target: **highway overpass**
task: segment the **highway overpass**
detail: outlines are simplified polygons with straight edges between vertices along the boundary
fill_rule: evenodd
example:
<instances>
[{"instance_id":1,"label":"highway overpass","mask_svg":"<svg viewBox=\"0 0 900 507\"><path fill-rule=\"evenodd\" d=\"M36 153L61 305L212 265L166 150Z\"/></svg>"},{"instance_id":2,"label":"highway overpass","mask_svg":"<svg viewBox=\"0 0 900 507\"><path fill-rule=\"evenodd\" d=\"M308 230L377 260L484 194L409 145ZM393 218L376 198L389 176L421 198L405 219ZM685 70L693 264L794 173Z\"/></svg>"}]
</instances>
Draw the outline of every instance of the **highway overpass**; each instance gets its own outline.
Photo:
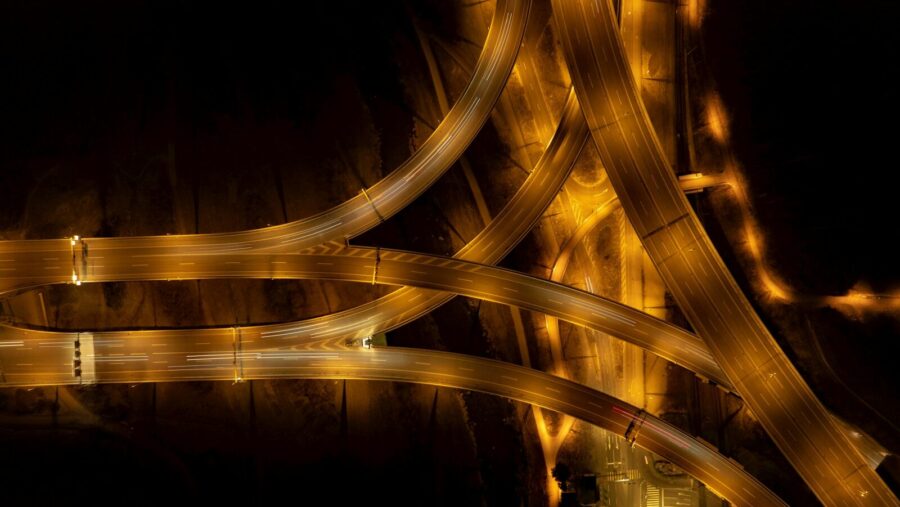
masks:
<instances>
[{"instance_id":1,"label":"highway overpass","mask_svg":"<svg viewBox=\"0 0 900 507\"><path fill-rule=\"evenodd\" d=\"M774 340L726 268L682 192L670 168L642 102L621 41L613 5L607 0L553 0L554 15L572 79L600 156L627 215L677 303L699 335L705 340L732 384L742 395L775 443L821 501L827 505L897 505L896 498L831 419L826 410Z\"/></svg>"}]
</instances>

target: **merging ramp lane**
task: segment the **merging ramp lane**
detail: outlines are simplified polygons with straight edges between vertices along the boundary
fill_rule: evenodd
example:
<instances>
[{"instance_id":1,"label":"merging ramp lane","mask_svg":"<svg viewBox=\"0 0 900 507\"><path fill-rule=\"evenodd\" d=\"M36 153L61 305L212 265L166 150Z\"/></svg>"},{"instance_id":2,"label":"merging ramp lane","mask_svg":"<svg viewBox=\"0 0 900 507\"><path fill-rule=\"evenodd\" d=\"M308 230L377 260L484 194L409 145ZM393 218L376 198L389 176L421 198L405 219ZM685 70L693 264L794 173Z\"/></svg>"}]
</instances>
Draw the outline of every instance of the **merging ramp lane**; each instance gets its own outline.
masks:
<instances>
[{"instance_id":1,"label":"merging ramp lane","mask_svg":"<svg viewBox=\"0 0 900 507\"><path fill-rule=\"evenodd\" d=\"M457 258L489 264L499 261L527 234L559 191L567 177L588 136L587 128L574 94L570 93L556 132L532 172L516 193L486 228L456 254ZM253 327L262 335L269 338L281 347L300 348L333 344L339 346L348 338L356 338L396 328L431 311L452 298L454 294L404 287L379 299L342 312L307 320ZM19 270L0 272L0 284L7 292L63 280L66 276L63 271L52 275L46 268L58 265L58 258L46 259L43 255L32 259L29 264L19 264ZM150 266L144 257L130 257L121 251L108 259L121 263L128 258L129 269L145 269ZM85 269L89 281L96 270L105 270L107 258L89 257ZM190 260L177 261L179 267ZM201 331L195 330L183 330L188 334ZM170 266L176 262L172 256L169 261Z\"/></svg>"},{"instance_id":2,"label":"merging ramp lane","mask_svg":"<svg viewBox=\"0 0 900 507\"><path fill-rule=\"evenodd\" d=\"M657 354L674 362L687 361L683 366L727 387L728 382L702 341L682 329L627 306L568 286L509 270L445 257L391 250L325 245L319 253L297 254L223 254L144 258L137 265L130 260L108 262L103 272L94 272L93 281L231 278L320 279L413 286L472 297L525 308L555 316L570 322L628 339ZM408 310L409 300L382 298L382 303L376 307L376 311L396 314ZM333 327L326 316L321 327ZM356 328L365 327L366 321L356 323ZM672 354L670 348L678 348L678 354Z\"/></svg>"}]
</instances>

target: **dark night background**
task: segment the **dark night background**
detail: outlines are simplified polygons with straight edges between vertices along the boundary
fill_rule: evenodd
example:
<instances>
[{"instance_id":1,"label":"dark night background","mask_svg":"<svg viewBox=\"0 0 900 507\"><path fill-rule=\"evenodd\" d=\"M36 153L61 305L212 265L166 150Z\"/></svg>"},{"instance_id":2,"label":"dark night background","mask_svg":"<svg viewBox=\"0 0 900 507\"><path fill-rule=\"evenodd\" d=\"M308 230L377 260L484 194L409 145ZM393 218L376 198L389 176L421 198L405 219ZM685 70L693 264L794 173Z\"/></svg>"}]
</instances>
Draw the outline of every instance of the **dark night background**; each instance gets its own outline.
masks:
<instances>
[{"instance_id":1,"label":"dark night background","mask_svg":"<svg viewBox=\"0 0 900 507\"><path fill-rule=\"evenodd\" d=\"M102 171L133 147L121 145L123 129L135 133L135 146L145 125L174 129L179 140L215 136L220 120L249 123L282 120L303 125L315 121L320 97L338 78L360 79L367 99L401 93L394 77L398 71L386 60L394 33L411 31L402 2L282 2L257 2L241 6L180 2L63 2L4 2L0 13L0 229L14 229L22 222L28 189L36 182L33 169L54 160L78 160L84 178L102 180ZM895 183L898 109L898 6L894 1L712 0L705 26L709 55L731 122L734 146L748 179L762 228L771 235L768 252L777 272L797 286L814 293L842 294L861 279L880 291L900 290L900 268L895 244L900 193ZM92 445L75 439L68 451L49 460L45 450L34 454L16 478L24 492L42 484L26 471L40 469L50 474L71 474L80 446ZM138 479L140 472L117 443L101 446L86 463L109 471L105 484ZM218 471L203 458L191 463L197 470L172 470L164 456L141 463L142 469L170 482L171 490L191 492L184 475L208 476ZM324 487L347 487L343 480L325 479L329 472L308 464L295 470L321 480ZM377 470L364 484L403 480L389 470ZM7 449L26 457L35 439ZM147 504L165 499L165 491L148 491ZM74 475L61 482L76 491L82 486ZM352 494L367 499L364 487ZM52 238L63 233L56 230L45 233ZM892 343L898 336L881 336ZM248 138L247 144L267 140Z\"/></svg>"},{"instance_id":2,"label":"dark night background","mask_svg":"<svg viewBox=\"0 0 900 507\"><path fill-rule=\"evenodd\" d=\"M27 164L33 160L94 158L94 164L82 164L86 179L104 171L124 149L139 150L141 137L151 131L183 141L217 133L223 121L249 126L285 121L298 125L318 121L319 106L340 79L356 79L370 96L398 94L396 70L388 60L393 37L411 31L402 2L375 5L370 2L255 2L251 4L186 2L94 1L74 3L48 1L6 3L0 9L0 72L3 76L0 103L0 187L10 189L27 187L32 181ZM18 224L26 196L10 191L0 203L3 229ZM125 128L133 146L118 146ZM265 140L250 138L248 146Z\"/></svg>"},{"instance_id":3,"label":"dark night background","mask_svg":"<svg viewBox=\"0 0 900 507\"><path fill-rule=\"evenodd\" d=\"M730 117L735 147L749 180L757 214L765 231L791 240L790 244L773 243L768 251L779 271L814 293L843 294L858 280L866 280L876 291L900 290L900 266L896 261L898 198L896 154L898 110L898 54L900 43L896 22L900 7L893 1L866 0L855 2L800 0L714 0L704 25L712 69Z\"/></svg>"}]
</instances>

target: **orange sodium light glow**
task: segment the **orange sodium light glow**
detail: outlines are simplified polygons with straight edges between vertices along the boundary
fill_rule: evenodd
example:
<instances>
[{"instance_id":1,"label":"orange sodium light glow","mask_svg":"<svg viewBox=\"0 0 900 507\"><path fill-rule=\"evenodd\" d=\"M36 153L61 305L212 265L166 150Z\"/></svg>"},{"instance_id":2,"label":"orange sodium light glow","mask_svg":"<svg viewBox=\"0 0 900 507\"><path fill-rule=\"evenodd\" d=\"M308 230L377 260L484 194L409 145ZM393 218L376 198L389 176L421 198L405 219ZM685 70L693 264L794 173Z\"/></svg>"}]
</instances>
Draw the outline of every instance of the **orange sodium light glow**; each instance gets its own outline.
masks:
<instances>
[{"instance_id":1,"label":"orange sodium light glow","mask_svg":"<svg viewBox=\"0 0 900 507\"><path fill-rule=\"evenodd\" d=\"M717 94L712 94L707 97L705 113L706 121L712 136L718 143L725 143L728 137L728 127L727 120L721 100Z\"/></svg>"}]
</instances>

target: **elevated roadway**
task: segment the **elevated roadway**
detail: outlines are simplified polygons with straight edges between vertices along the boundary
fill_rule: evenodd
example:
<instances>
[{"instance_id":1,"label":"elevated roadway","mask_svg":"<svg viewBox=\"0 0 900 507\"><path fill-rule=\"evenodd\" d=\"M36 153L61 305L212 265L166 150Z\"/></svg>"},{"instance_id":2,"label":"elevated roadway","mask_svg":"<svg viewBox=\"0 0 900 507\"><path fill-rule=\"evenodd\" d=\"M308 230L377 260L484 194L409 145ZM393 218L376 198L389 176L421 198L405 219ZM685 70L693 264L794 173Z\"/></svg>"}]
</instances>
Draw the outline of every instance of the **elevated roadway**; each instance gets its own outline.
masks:
<instances>
[{"instance_id":1,"label":"elevated roadway","mask_svg":"<svg viewBox=\"0 0 900 507\"><path fill-rule=\"evenodd\" d=\"M608 0L553 0L554 15L573 81L595 143L623 207L650 256L686 317L708 345L734 387L740 392L769 435L820 500L827 505L898 505L896 498L831 419L826 410L774 340L726 268L679 187L654 132L626 58L612 5Z\"/></svg>"},{"instance_id":2,"label":"elevated roadway","mask_svg":"<svg viewBox=\"0 0 900 507\"><path fill-rule=\"evenodd\" d=\"M319 279L412 286L466 296L529 309L626 339L674 362L687 361L682 365L727 388L728 382L702 341L683 329L619 303L570 287L510 270L439 256L392 250L351 247L331 244L319 247L313 253L295 254L248 253L141 257L137 259L107 259L102 269L93 270L89 280L99 282L150 280L232 278ZM383 300L376 308L380 313L397 314L407 310L412 300L399 298ZM320 327L329 328L333 325L326 315ZM365 321L356 323L355 328L365 328ZM64 277L55 283L67 282Z\"/></svg>"},{"instance_id":3,"label":"elevated roadway","mask_svg":"<svg viewBox=\"0 0 900 507\"><path fill-rule=\"evenodd\" d=\"M569 287L508 270L436 256L399 251L326 245L306 254L257 254L253 253L142 257L138 264L132 259L113 259L90 277L96 281L229 277L286 278L327 278L336 280L416 286L421 289L406 287L370 304L303 322L239 328L242 345L246 353L259 353L273 349L340 348L364 336L385 330L385 324L398 316L409 320L430 309L429 299L442 303L457 294L518 306L551 315L619 337L689 369L727 390L733 389L701 339L683 330L626 306ZM85 333L83 338L112 369L166 354L171 349L195 343L199 351L220 350L235 341L235 329L229 328L155 331L121 331ZM50 332L28 346L16 339L17 329L0 327L0 360L6 365L2 371L27 383L50 381L72 375L66 364L45 360L46 350L68 343L69 337L59 338ZM540 164L519 195L528 196L531 190L546 189L546 179L538 176L544 165ZM502 214L492 225L519 224L506 232L523 231L531 227ZM167 367L191 370L197 363L173 364L172 358L156 357L152 360ZM65 282L46 276L40 283ZM42 273L40 261L29 272ZM571 103L564 120L578 107ZM553 181L560 185L564 178L558 174ZM518 238L505 238L508 243L518 242ZM441 293L420 288L440 289ZM417 304L424 296L426 305ZM538 201L549 202L547 195ZM528 209L513 205L510 209Z\"/></svg>"},{"instance_id":4,"label":"elevated roadway","mask_svg":"<svg viewBox=\"0 0 900 507\"><path fill-rule=\"evenodd\" d=\"M531 369L498 361L445 352L397 348L375 348L370 350L245 352L239 329L235 329L232 345L217 349L190 348L186 343L174 350L168 346L152 357L93 355L81 353L81 371L91 370L90 383L112 383L296 378L313 379L355 379L401 381L472 390L502 396L567 414L629 438L632 442L673 462L737 506L780 506L784 503L738 464L673 426L615 398L573 382ZM83 349L90 341L95 348L100 344L88 334L71 334L52 348L46 344L41 355L48 362L53 355L59 366L67 362L71 371L76 340ZM41 382L23 382L24 378L5 379L7 385L77 384L83 381L70 375L48 376ZM152 360L157 356L171 359L181 357L191 366L187 368ZM17 339L31 346L33 337L43 332L20 330ZM36 346L40 349L47 341L42 338ZM34 369L57 367L43 364Z\"/></svg>"},{"instance_id":5,"label":"elevated roadway","mask_svg":"<svg viewBox=\"0 0 900 507\"><path fill-rule=\"evenodd\" d=\"M412 202L435 182L453 165L479 132L492 111L514 65L524 34L530 9L531 0L498 0L482 51L469 84L446 116L420 148L399 167L377 183L341 204L314 216L280 225L246 231L204 234L103 238L90 238L75 245L79 249L87 243L90 255L103 258L107 256L170 253L228 252L265 249L271 251L296 251L329 241L343 241L363 233L392 216ZM50 240L21 240L0 242L0 274L16 267L14 263L34 257L56 259L60 269L67 270L80 277L80 266L71 264L72 246L69 239Z\"/></svg>"},{"instance_id":6,"label":"elevated roadway","mask_svg":"<svg viewBox=\"0 0 900 507\"><path fill-rule=\"evenodd\" d=\"M556 132L533 170L516 193L486 228L457 253L456 257L472 261L491 264L500 260L527 234L562 187L588 136L587 127L574 94L570 93ZM263 334L277 340L281 347L303 347L313 342L320 346L322 342L342 343L347 338L355 338L395 328L431 311L452 298L453 294L405 287L379 299L349 310L313 319L255 327ZM62 280L66 276L58 257L32 256L25 264L14 258L0 256L0 289L0 293L10 293L45 283ZM132 259L131 264L150 264L121 251L109 256L101 256L91 253L86 255L74 246L71 254L89 279L93 270L106 269L106 259Z\"/></svg>"}]
</instances>

